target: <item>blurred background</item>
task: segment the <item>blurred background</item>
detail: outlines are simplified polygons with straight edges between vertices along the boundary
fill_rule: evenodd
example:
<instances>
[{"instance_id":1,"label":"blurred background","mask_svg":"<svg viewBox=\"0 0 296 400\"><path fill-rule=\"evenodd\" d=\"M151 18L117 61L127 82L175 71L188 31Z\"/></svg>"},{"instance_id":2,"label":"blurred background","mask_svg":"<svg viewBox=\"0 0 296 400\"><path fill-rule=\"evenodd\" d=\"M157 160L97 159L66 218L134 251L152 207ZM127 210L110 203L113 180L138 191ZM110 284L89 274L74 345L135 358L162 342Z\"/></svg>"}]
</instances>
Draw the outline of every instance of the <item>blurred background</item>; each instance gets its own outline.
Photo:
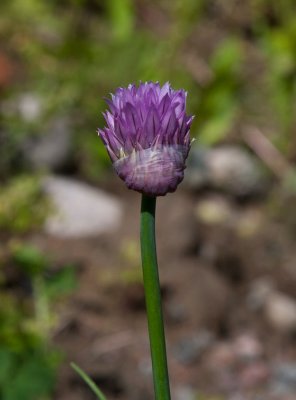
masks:
<instances>
[{"instance_id":1,"label":"blurred background","mask_svg":"<svg viewBox=\"0 0 296 400\"><path fill-rule=\"evenodd\" d=\"M88 373L110 400L153 399L151 370L139 252L139 195L126 189L113 172L105 150L96 134L96 129L103 126L104 97L119 86L151 80L188 90L188 112L196 115L191 132L195 138L184 181L175 194L158 200L158 228L159 258L173 400L295 400L296 386L296 207L296 116L296 6L293 0L22 0L0 0L0 396L1 400L90 400L95 397L70 367L73 360Z\"/></svg>"}]
</instances>

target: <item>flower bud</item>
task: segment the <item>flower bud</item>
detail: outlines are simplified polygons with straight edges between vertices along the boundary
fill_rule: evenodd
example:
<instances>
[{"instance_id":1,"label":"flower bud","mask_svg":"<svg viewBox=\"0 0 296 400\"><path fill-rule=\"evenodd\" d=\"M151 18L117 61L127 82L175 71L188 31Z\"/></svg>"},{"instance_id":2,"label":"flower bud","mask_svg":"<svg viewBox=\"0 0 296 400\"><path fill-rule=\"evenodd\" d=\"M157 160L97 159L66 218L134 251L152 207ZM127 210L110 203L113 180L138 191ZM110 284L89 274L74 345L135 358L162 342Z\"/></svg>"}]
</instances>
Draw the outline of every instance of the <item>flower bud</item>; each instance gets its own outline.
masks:
<instances>
[{"instance_id":1,"label":"flower bud","mask_svg":"<svg viewBox=\"0 0 296 400\"><path fill-rule=\"evenodd\" d=\"M141 83L138 87L131 85L126 88L118 88L115 95L111 95L111 100L106 100L111 110L103 113L108 126L98 132L105 145L117 173L129 188L150 196L158 196L175 191L184 176L185 163L190 147L190 139L189 132L193 117L187 116L185 111L186 101L186 92L182 90L173 90L168 83L161 87L158 83Z\"/></svg>"}]
</instances>

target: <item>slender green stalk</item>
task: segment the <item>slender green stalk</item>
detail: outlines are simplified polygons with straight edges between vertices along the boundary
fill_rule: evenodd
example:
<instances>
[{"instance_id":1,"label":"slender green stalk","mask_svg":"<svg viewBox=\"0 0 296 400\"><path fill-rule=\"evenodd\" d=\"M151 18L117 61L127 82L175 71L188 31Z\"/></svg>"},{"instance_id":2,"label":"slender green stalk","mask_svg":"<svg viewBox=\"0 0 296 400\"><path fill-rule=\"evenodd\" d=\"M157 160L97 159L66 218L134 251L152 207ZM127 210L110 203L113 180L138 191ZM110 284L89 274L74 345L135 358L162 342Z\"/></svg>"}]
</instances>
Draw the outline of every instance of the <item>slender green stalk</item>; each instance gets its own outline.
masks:
<instances>
[{"instance_id":1,"label":"slender green stalk","mask_svg":"<svg viewBox=\"0 0 296 400\"><path fill-rule=\"evenodd\" d=\"M72 361L71 366L80 376L90 388L92 390L99 400L106 400L106 398L99 388L97 386L93 380L78 366L74 363Z\"/></svg>"},{"instance_id":2,"label":"slender green stalk","mask_svg":"<svg viewBox=\"0 0 296 400\"><path fill-rule=\"evenodd\" d=\"M155 236L155 214L156 198L142 195L141 218L141 246L143 274L148 324L152 362L154 384L155 396L155 400L170 400L170 392L166 352L164 328L162 312L161 297L158 270L156 249Z\"/></svg>"}]
</instances>

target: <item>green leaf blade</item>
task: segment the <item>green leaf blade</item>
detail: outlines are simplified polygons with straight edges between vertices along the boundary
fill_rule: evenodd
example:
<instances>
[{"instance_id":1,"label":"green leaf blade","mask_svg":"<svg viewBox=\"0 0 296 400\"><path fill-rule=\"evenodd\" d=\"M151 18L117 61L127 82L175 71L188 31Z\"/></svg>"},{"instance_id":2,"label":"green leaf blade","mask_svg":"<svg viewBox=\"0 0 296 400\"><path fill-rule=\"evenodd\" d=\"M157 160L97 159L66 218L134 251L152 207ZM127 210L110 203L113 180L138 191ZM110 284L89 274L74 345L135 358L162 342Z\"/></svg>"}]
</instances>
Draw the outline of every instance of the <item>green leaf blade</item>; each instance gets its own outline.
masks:
<instances>
[{"instance_id":1,"label":"green leaf blade","mask_svg":"<svg viewBox=\"0 0 296 400\"><path fill-rule=\"evenodd\" d=\"M97 386L93 380L79 367L74 363L72 362L70 365L84 381L94 393L97 397L100 400L107 400L103 393L101 391Z\"/></svg>"}]
</instances>

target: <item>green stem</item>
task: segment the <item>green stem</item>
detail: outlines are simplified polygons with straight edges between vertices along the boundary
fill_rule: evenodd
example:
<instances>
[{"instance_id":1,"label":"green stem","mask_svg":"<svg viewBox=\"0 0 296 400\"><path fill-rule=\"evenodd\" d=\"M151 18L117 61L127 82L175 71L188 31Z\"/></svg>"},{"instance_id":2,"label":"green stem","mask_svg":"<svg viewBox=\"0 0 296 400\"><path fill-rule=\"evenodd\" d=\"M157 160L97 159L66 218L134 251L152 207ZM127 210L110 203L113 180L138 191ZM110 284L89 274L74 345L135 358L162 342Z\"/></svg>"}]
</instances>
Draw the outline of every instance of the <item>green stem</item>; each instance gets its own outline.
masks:
<instances>
[{"instance_id":1,"label":"green stem","mask_svg":"<svg viewBox=\"0 0 296 400\"><path fill-rule=\"evenodd\" d=\"M162 311L160 287L158 271L155 236L155 214L156 198L142 195L141 218L141 243L142 263L144 284L148 325L152 362L155 396L155 400L170 400L170 392L166 352L165 338Z\"/></svg>"}]
</instances>

